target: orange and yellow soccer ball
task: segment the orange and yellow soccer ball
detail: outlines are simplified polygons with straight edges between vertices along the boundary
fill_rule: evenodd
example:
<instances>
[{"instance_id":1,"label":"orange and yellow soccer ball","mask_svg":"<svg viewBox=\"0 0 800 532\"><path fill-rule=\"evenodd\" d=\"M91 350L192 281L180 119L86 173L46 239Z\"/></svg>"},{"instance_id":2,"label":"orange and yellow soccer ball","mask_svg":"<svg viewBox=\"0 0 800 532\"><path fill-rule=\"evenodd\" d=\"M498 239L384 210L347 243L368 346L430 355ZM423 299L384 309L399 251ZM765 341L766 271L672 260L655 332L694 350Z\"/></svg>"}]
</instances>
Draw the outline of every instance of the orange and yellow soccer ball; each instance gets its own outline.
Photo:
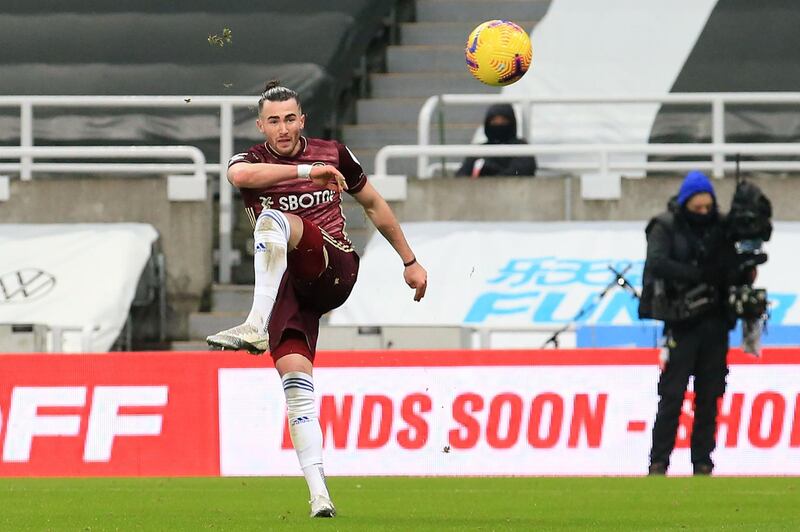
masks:
<instances>
[{"instance_id":1,"label":"orange and yellow soccer ball","mask_svg":"<svg viewBox=\"0 0 800 532\"><path fill-rule=\"evenodd\" d=\"M532 47L528 33L520 26L510 21L502 20L490 20L478 25L470 34L465 47L466 64L473 76L483 83L494 86L502 86L511 84L519 80L529 69L532 59Z\"/></svg>"}]
</instances>

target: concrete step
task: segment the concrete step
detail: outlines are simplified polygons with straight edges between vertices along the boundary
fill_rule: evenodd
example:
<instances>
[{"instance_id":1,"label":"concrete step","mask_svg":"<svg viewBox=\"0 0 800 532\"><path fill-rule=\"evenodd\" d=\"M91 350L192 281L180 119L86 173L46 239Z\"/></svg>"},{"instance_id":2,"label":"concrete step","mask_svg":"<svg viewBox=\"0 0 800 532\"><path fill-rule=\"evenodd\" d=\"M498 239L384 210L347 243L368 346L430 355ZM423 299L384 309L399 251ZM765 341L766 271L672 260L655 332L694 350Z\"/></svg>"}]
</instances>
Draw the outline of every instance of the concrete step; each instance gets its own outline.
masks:
<instances>
[{"instance_id":1,"label":"concrete step","mask_svg":"<svg viewBox=\"0 0 800 532\"><path fill-rule=\"evenodd\" d=\"M321 323L317 346L318 350L364 350L387 349L462 349L469 346L469 331L456 327L378 327L332 326ZM211 351L206 341L175 341L170 344L171 351L190 351L203 352Z\"/></svg>"},{"instance_id":2,"label":"concrete step","mask_svg":"<svg viewBox=\"0 0 800 532\"><path fill-rule=\"evenodd\" d=\"M346 230L347 236L353 246L359 254L363 254L367 239L372 230L372 225L360 204L348 194L344 194L343 199L342 210L346 220ZM354 150L352 150L361 163L363 168L367 163L367 159L362 159L360 155ZM368 161L371 166L374 162L370 159ZM369 171L365 168L365 172L369 175ZM374 153L371 158L374 159Z\"/></svg>"},{"instance_id":3,"label":"concrete step","mask_svg":"<svg viewBox=\"0 0 800 532\"><path fill-rule=\"evenodd\" d=\"M189 340L204 340L206 336L214 334L222 330L227 329L240 324L244 322L250 309L250 304L244 312L194 312L189 315Z\"/></svg>"},{"instance_id":4,"label":"concrete step","mask_svg":"<svg viewBox=\"0 0 800 532\"><path fill-rule=\"evenodd\" d=\"M362 207L348 194L344 194L343 197L346 198L343 202L342 207L342 211L347 223L347 228L348 234L354 230L368 228L369 223ZM364 161L359 159L363 168Z\"/></svg>"},{"instance_id":5,"label":"concrete step","mask_svg":"<svg viewBox=\"0 0 800 532\"><path fill-rule=\"evenodd\" d=\"M409 98L422 97L426 98L433 95L452 93L456 94L465 93L474 93L489 94L500 93L499 88L486 85L477 81L464 66L463 71L448 73L402 73L374 74L370 76L373 98L405 97Z\"/></svg>"},{"instance_id":6,"label":"concrete step","mask_svg":"<svg viewBox=\"0 0 800 532\"><path fill-rule=\"evenodd\" d=\"M170 350L175 351L209 351L209 346L205 341L197 340L193 340L191 341L175 341L170 343Z\"/></svg>"},{"instance_id":7,"label":"concrete step","mask_svg":"<svg viewBox=\"0 0 800 532\"><path fill-rule=\"evenodd\" d=\"M427 22L470 22L476 25L486 20L499 19L519 21L539 20L545 15L551 0L417 0L416 5L417 20Z\"/></svg>"},{"instance_id":8,"label":"concrete step","mask_svg":"<svg viewBox=\"0 0 800 532\"><path fill-rule=\"evenodd\" d=\"M400 36L403 45L456 45L465 46L468 37L477 24L472 21L464 22L451 22L425 22L405 23L401 25ZM513 21L530 32L538 21L520 21Z\"/></svg>"},{"instance_id":9,"label":"concrete step","mask_svg":"<svg viewBox=\"0 0 800 532\"><path fill-rule=\"evenodd\" d=\"M235 313L248 312L252 304L253 290L253 286L249 285L219 284L212 285L211 302L211 306L212 312L233 312Z\"/></svg>"},{"instance_id":10,"label":"concrete step","mask_svg":"<svg viewBox=\"0 0 800 532\"><path fill-rule=\"evenodd\" d=\"M388 46L387 51L387 71L392 72L424 72L441 73L446 72L451 73L468 72L466 65L463 45L419 45L415 46Z\"/></svg>"},{"instance_id":11,"label":"concrete step","mask_svg":"<svg viewBox=\"0 0 800 532\"><path fill-rule=\"evenodd\" d=\"M342 129L343 142L351 148L378 148L392 144L417 144L417 129L416 124L401 125L387 124L367 124L363 125L345 125ZM445 128L445 144L467 144L471 142L475 133L477 124L448 124ZM431 137L438 143L439 139L438 130L432 127Z\"/></svg>"},{"instance_id":12,"label":"concrete step","mask_svg":"<svg viewBox=\"0 0 800 532\"><path fill-rule=\"evenodd\" d=\"M399 116L403 123L415 124L421 108L425 102L427 98L374 98L357 100L357 120L359 124L376 124L397 122ZM484 106L453 106L449 105L444 108L444 119L447 124L467 123L473 125L481 123L484 119L485 111Z\"/></svg>"},{"instance_id":13,"label":"concrete step","mask_svg":"<svg viewBox=\"0 0 800 532\"><path fill-rule=\"evenodd\" d=\"M395 175L417 176L417 160L414 158L403 158L401 159L393 159L388 162L388 173ZM370 175L374 173L374 159L378 149L372 148L353 149L361 161L366 173ZM446 158L446 162L451 163L460 163L463 158ZM431 163L441 163L441 158L431 159Z\"/></svg>"},{"instance_id":14,"label":"concrete step","mask_svg":"<svg viewBox=\"0 0 800 532\"><path fill-rule=\"evenodd\" d=\"M350 226L348 222L347 233L349 239L359 256L363 256L364 251L369 237L372 233L372 229L366 227L353 229Z\"/></svg>"},{"instance_id":15,"label":"concrete step","mask_svg":"<svg viewBox=\"0 0 800 532\"><path fill-rule=\"evenodd\" d=\"M448 327L397 327L388 326L376 327L326 326L322 325L320 329L318 344L318 349L345 350L388 349L463 349L470 346L470 334L468 330L456 326Z\"/></svg>"}]
</instances>

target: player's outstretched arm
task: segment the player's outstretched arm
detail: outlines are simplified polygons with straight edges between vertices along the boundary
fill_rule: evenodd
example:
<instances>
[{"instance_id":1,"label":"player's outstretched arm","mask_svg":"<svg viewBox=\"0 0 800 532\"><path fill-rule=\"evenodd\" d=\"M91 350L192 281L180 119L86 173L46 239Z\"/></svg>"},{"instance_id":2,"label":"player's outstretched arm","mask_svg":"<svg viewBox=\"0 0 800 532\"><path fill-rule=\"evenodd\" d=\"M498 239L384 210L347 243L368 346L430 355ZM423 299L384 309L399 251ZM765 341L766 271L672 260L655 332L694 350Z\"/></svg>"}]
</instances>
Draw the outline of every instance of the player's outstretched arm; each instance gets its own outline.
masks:
<instances>
[{"instance_id":1,"label":"player's outstretched arm","mask_svg":"<svg viewBox=\"0 0 800 532\"><path fill-rule=\"evenodd\" d=\"M427 272L417 260L404 235L399 223L389 205L368 181L365 186L354 196L364 209L366 214L384 237L396 251L405 265L404 270L404 281L415 290L414 300L419 301L424 297L427 285Z\"/></svg>"},{"instance_id":2,"label":"player's outstretched arm","mask_svg":"<svg viewBox=\"0 0 800 532\"><path fill-rule=\"evenodd\" d=\"M293 165L239 162L231 165L228 169L227 176L230 183L238 188L267 188L276 184L288 180L298 178L298 167Z\"/></svg>"},{"instance_id":3,"label":"player's outstretched arm","mask_svg":"<svg viewBox=\"0 0 800 532\"><path fill-rule=\"evenodd\" d=\"M281 182L297 178L308 178L320 187L326 186L341 193L342 191L347 189L345 179L335 167L328 165L292 165L261 163L247 163L243 162L231 165L228 170L227 176L230 183L238 188L267 188Z\"/></svg>"}]
</instances>

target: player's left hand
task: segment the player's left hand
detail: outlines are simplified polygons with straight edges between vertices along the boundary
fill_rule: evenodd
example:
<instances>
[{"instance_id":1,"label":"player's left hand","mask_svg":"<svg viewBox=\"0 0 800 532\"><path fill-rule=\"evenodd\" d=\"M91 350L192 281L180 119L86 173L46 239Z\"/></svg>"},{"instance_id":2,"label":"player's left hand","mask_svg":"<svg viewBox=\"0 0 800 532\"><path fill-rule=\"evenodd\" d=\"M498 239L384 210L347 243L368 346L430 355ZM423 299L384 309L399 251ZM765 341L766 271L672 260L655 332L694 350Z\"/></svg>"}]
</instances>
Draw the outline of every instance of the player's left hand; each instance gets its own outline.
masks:
<instances>
[{"instance_id":1,"label":"player's left hand","mask_svg":"<svg viewBox=\"0 0 800 532\"><path fill-rule=\"evenodd\" d=\"M309 179L314 182L315 185L328 188L336 191L340 193L348 188L344 177L338 169L331 165L316 165L312 167Z\"/></svg>"},{"instance_id":2,"label":"player's left hand","mask_svg":"<svg viewBox=\"0 0 800 532\"><path fill-rule=\"evenodd\" d=\"M408 286L415 289L414 300L419 301L424 297L427 286L427 271L417 262L404 269L404 279Z\"/></svg>"}]
</instances>

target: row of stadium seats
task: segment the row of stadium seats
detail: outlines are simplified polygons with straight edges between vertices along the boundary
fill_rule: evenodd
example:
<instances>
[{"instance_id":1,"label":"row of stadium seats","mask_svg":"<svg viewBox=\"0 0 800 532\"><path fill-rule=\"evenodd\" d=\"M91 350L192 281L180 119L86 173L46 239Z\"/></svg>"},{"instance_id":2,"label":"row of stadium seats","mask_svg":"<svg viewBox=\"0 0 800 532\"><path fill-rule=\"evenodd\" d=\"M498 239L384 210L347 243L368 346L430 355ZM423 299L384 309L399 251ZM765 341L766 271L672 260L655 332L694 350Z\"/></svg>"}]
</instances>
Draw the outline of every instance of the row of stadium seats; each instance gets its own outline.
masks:
<instances>
[{"instance_id":1,"label":"row of stadium seats","mask_svg":"<svg viewBox=\"0 0 800 532\"><path fill-rule=\"evenodd\" d=\"M227 3L216 0L171 0L167 2L160 0L118 0L112 3L105 0L83 0L79 2L65 2L61 0L38 0L34 2L26 0L5 0L0 7L2 11L9 13L31 14L44 13L82 13L86 14L136 12L167 13L184 13L190 11L202 11L224 15L232 13L248 13L256 15L266 11L297 14L304 14L322 11L338 11L352 14L360 17L367 16L373 11L376 3L372 0L337 0L333 3L329 0L304 0L300 2L293 0L239 0Z\"/></svg>"},{"instance_id":2,"label":"row of stadium seats","mask_svg":"<svg viewBox=\"0 0 800 532\"><path fill-rule=\"evenodd\" d=\"M302 92L306 109L316 119L311 121L309 134L319 134L333 121L338 95L351 85L354 70L393 4L376 0L351 0L333 3L317 1L294 3L282 0L277 2L238 2L231 6L208 2L80 2L5 2L0 8L0 31L4 36L4 45L0 51L0 62L5 82L0 85L0 95L64 94L69 95L254 95L254 102L267 79L278 78ZM151 114L141 110L123 113L139 124L113 132L117 142L152 142L162 138L171 143L219 137L215 121L209 129L197 121L183 122L179 113L159 111ZM71 131L71 141L94 142L110 134L99 114L81 109L61 114L58 121L38 120L56 112L36 110L35 143L60 142L65 131ZM209 43L208 37L221 34L229 27L233 38L222 47ZM15 144L18 140L16 124L0 136L0 143ZM242 118L251 137L258 134L252 124L252 112ZM11 121L19 110L5 108L2 113ZM106 112L106 122L117 122L117 113ZM210 157L219 152L217 147L207 152ZM326 38L302 38L322 35Z\"/></svg>"},{"instance_id":3,"label":"row of stadium seats","mask_svg":"<svg viewBox=\"0 0 800 532\"><path fill-rule=\"evenodd\" d=\"M352 60L349 55L353 34L354 18L350 15L339 12L310 13L302 19L301 30L320 34L323 29L327 39L303 41L301 46L289 39L287 30L276 31L272 28L290 28L297 24L297 15L269 12L257 17L248 14L232 14L221 16L211 13L191 12L187 13L120 13L91 15L68 13L40 15L5 15L0 18L0 31L5 37L6 42L0 51L0 60L3 64L36 63L45 61L49 64L99 63L128 64L172 63L190 65L223 64L234 62L255 64L316 63L334 71L344 67ZM221 46L210 45L208 35L222 34L223 26L232 29L232 41Z\"/></svg>"}]
</instances>

